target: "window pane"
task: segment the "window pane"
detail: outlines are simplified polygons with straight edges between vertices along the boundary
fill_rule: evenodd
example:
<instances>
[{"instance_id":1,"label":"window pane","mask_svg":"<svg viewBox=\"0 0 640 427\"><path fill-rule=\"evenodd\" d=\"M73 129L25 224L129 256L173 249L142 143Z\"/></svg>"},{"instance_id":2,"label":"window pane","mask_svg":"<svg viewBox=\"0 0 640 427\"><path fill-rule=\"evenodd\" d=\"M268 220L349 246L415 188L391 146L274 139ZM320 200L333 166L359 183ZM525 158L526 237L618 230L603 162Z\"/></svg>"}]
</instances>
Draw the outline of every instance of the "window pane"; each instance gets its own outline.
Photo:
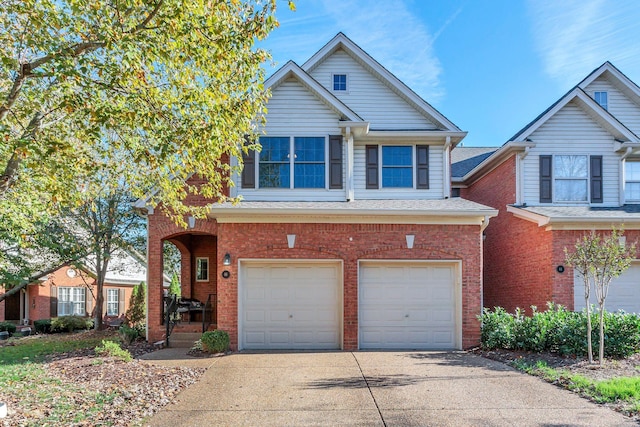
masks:
<instances>
[{"instance_id":1,"label":"window pane","mask_svg":"<svg viewBox=\"0 0 640 427\"><path fill-rule=\"evenodd\" d=\"M118 316L119 300L119 289L107 289L107 315L112 316Z\"/></svg>"},{"instance_id":2,"label":"window pane","mask_svg":"<svg viewBox=\"0 0 640 427\"><path fill-rule=\"evenodd\" d=\"M382 146L382 166L412 166L412 146Z\"/></svg>"},{"instance_id":3,"label":"window pane","mask_svg":"<svg viewBox=\"0 0 640 427\"><path fill-rule=\"evenodd\" d=\"M554 174L555 178L587 178L587 156L565 155L561 156L555 156L554 161Z\"/></svg>"},{"instance_id":4,"label":"window pane","mask_svg":"<svg viewBox=\"0 0 640 427\"><path fill-rule=\"evenodd\" d=\"M325 137L297 137L294 139L295 153L295 162L324 162L325 156Z\"/></svg>"},{"instance_id":5,"label":"window pane","mask_svg":"<svg viewBox=\"0 0 640 427\"><path fill-rule=\"evenodd\" d=\"M346 75L344 74L334 74L333 77L333 90L336 91L346 91Z\"/></svg>"},{"instance_id":6,"label":"window pane","mask_svg":"<svg viewBox=\"0 0 640 427\"><path fill-rule=\"evenodd\" d=\"M409 188L413 186L412 173L412 168L400 168L396 167L392 168L387 168L383 167L382 174L382 187L407 187Z\"/></svg>"},{"instance_id":7,"label":"window pane","mask_svg":"<svg viewBox=\"0 0 640 427\"><path fill-rule=\"evenodd\" d=\"M199 257L196 261L196 280L208 280L208 259L200 258Z\"/></svg>"},{"instance_id":8,"label":"window pane","mask_svg":"<svg viewBox=\"0 0 640 427\"><path fill-rule=\"evenodd\" d=\"M280 163L268 163L264 164L261 162L259 166L259 187L264 188L290 188L290 167L289 163L284 164Z\"/></svg>"},{"instance_id":9,"label":"window pane","mask_svg":"<svg viewBox=\"0 0 640 427\"><path fill-rule=\"evenodd\" d=\"M640 161L625 161L625 181L640 181Z\"/></svg>"},{"instance_id":10,"label":"window pane","mask_svg":"<svg viewBox=\"0 0 640 427\"><path fill-rule=\"evenodd\" d=\"M289 156L290 142L288 137L260 137L260 143L262 147L259 156L261 162L289 162Z\"/></svg>"},{"instance_id":11,"label":"window pane","mask_svg":"<svg viewBox=\"0 0 640 427\"><path fill-rule=\"evenodd\" d=\"M295 175L294 188L325 188L325 168L324 163L321 164L307 163L305 164L295 164L294 170Z\"/></svg>"},{"instance_id":12,"label":"window pane","mask_svg":"<svg viewBox=\"0 0 640 427\"><path fill-rule=\"evenodd\" d=\"M575 180L563 179L561 180L556 180L555 185L555 197L556 201L587 201L587 180Z\"/></svg>"},{"instance_id":13,"label":"window pane","mask_svg":"<svg viewBox=\"0 0 640 427\"><path fill-rule=\"evenodd\" d=\"M625 188L625 198L627 201L631 200L635 201L640 200L640 182L633 182L631 183L626 183Z\"/></svg>"}]
</instances>

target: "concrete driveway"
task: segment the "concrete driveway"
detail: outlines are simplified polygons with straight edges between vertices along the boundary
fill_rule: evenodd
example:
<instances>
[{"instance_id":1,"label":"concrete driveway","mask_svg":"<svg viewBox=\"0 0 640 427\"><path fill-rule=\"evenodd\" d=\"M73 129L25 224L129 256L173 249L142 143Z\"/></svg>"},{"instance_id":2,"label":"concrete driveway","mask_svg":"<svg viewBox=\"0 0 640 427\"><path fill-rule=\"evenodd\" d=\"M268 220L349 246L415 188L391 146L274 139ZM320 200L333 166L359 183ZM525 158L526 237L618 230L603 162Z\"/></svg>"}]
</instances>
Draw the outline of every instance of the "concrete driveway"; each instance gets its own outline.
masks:
<instances>
[{"instance_id":1,"label":"concrete driveway","mask_svg":"<svg viewBox=\"0 0 640 427\"><path fill-rule=\"evenodd\" d=\"M180 394L177 402L167 407L150 420L151 426L312 426L316 425L409 426L636 426L629 418L530 376L522 374L500 363L462 352L320 352L316 353L242 353L206 360L210 366L201 380Z\"/></svg>"}]
</instances>

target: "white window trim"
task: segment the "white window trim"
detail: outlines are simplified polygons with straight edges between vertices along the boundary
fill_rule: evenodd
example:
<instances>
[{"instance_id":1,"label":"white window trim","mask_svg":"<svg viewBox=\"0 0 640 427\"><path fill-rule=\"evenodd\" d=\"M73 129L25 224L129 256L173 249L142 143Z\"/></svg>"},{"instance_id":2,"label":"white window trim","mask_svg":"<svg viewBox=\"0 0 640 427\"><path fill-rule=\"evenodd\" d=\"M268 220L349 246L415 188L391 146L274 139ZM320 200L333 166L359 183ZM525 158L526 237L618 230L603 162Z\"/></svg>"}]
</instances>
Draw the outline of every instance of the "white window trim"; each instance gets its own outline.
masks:
<instances>
[{"instance_id":1,"label":"white window trim","mask_svg":"<svg viewBox=\"0 0 640 427\"><path fill-rule=\"evenodd\" d=\"M290 135L292 136L264 135L268 137L281 138L289 137L289 152L288 156L289 160L289 170L290 178L289 187L280 187L276 188L270 187L260 187L260 177L259 173L260 169L260 152L256 152L256 159L254 167L256 182L256 186L255 190L270 191L275 191L292 190L300 192L305 191L343 191L334 189L332 190L329 189L329 135L320 136L316 135ZM324 138L324 156L325 178L324 187L312 188L295 188L295 138L320 138Z\"/></svg>"},{"instance_id":2,"label":"white window trim","mask_svg":"<svg viewBox=\"0 0 640 427\"><path fill-rule=\"evenodd\" d=\"M111 289L107 289L107 308L106 312L107 316L117 316L120 314L119 311L119 306L120 300L119 302L120 291L121 290L117 289L109 288ZM112 307L115 303L115 315L114 313L110 313L109 308L111 304ZM115 301L111 299L110 298L110 294L115 296Z\"/></svg>"},{"instance_id":3,"label":"white window trim","mask_svg":"<svg viewBox=\"0 0 640 427\"><path fill-rule=\"evenodd\" d=\"M552 159L552 189L553 203L558 204L579 205L590 204L591 197L590 194L590 182L591 178L590 163L590 155L582 153L559 153L557 154L553 154ZM573 201L557 200L556 180L571 180L584 179L582 178L556 178L555 173L556 157L560 157L563 156L581 156L586 157L586 166L587 168L585 182L586 180L586 200L582 201Z\"/></svg>"},{"instance_id":4,"label":"white window trim","mask_svg":"<svg viewBox=\"0 0 640 427\"><path fill-rule=\"evenodd\" d=\"M70 287L58 287L57 293L58 307L57 305L58 316L63 316L78 315L83 316L86 312L86 289L83 287ZM81 301L75 301L75 292L76 288L82 290L82 295L85 299ZM62 303L62 307L64 307L70 303L72 303L70 313L65 312L61 314L61 301ZM68 290L69 294L69 300L61 300L61 292L64 290ZM75 304L81 304L82 309L81 313L75 314Z\"/></svg>"},{"instance_id":5,"label":"white window trim","mask_svg":"<svg viewBox=\"0 0 640 427\"><path fill-rule=\"evenodd\" d=\"M640 180L635 180L627 181L626 176L626 171L627 163L640 163L640 158L627 158L629 159L624 159L622 173L621 173L623 185L622 194L623 200L624 198L624 203L636 204L640 204L640 199L626 199L626 189L627 183L640 183Z\"/></svg>"},{"instance_id":6,"label":"white window trim","mask_svg":"<svg viewBox=\"0 0 640 427\"><path fill-rule=\"evenodd\" d=\"M209 257L196 257L195 279L196 282L208 282L210 276L209 271L210 273L210 268ZM203 278L198 279L198 267L199 261L203 261L201 260L205 260L207 264L206 278L202 279Z\"/></svg>"},{"instance_id":7,"label":"white window trim","mask_svg":"<svg viewBox=\"0 0 640 427\"><path fill-rule=\"evenodd\" d=\"M604 108L604 109L608 111L608 107L609 101L608 91L594 91L593 96L594 101ZM607 99L606 106L602 106L602 104L596 100L596 94L598 94L599 93L603 93L605 94Z\"/></svg>"},{"instance_id":8,"label":"white window trim","mask_svg":"<svg viewBox=\"0 0 640 427\"><path fill-rule=\"evenodd\" d=\"M378 154L379 162L378 166L379 186L378 190L389 191L406 190L411 189L416 190L416 144L380 144L378 147ZM409 146L412 150L412 162L411 166L412 172L412 187L383 187L383 157L382 148L383 146L388 147L404 147Z\"/></svg>"},{"instance_id":9,"label":"white window trim","mask_svg":"<svg viewBox=\"0 0 640 427\"><path fill-rule=\"evenodd\" d=\"M347 95L350 91L350 78L349 73L343 72L339 72L335 73L331 74L330 84L331 92L338 93L347 93ZM346 79L346 85L345 90L335 90L334 87L334 76L336 76L337 75L344 75Z\"/></svg>"}]
</instances>

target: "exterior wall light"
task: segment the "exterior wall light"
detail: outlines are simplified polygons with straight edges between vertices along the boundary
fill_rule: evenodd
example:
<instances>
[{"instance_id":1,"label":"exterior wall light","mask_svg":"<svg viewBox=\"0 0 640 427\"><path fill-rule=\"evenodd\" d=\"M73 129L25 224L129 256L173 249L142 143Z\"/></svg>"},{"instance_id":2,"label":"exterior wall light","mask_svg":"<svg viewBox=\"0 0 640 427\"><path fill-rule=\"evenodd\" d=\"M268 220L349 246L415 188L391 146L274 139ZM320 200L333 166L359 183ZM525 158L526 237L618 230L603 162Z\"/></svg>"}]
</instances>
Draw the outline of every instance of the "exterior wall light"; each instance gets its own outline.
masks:
<instances>
[{"instance_id":1,"label":"exterior wall light","mask_svg":"<svg viewBox=\"0 0 640 427\"><path fill-rule=\"evenodd\" d=\"M196 218L192 216L189 216L188 219L188 227L189 229L193 229L195 226Z\"/></svg>"},{"instance_id":2,"label":"exterior wall light","mask_svg":"<svg viewBox=\"0 0 640 427\"><path fill-rule=\"evenodd\" d=\"M287 237L288 248L294 248L295 246L296 235L294 234L288 234Z\"/></svg>"},{"instance_id":3,"label":"exterior wall light","mask_svg":"<svg viewBox=\"0 0 640 427\"><path fill-rule=\"evenodd\" d=\"M231 264L231 255L228 253L227 252L224 256L223 261L223 265L228 266L232 265Z\"/></svg>"},{"instance_id":4,"label":"exterior wall light","mask_svg":"<svg viewBox=\"0 0 640 427\"><path fill-rule=\"evenodd\" d=\"M407 247L408 249L412 249L414 245L415 235L405 235L406 239Z\"/></svg>"}]
</instances>

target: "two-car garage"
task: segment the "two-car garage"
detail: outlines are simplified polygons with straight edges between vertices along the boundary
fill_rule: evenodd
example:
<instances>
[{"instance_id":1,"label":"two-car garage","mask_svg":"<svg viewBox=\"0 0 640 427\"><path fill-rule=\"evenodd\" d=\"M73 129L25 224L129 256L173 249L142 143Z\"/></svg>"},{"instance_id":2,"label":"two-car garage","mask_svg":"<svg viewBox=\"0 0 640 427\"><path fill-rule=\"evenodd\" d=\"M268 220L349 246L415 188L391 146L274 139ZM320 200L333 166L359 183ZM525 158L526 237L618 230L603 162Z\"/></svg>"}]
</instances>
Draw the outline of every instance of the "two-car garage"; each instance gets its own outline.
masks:
<instances>
[{"instance_id":1,"label":"two-car garage","mask_svg":"<svg viewBox=\"0 0 640 427\"><path fill-rule=\"evenodd\" d=\"M343 263L339 260L248 260L240 262L239 299L239 349L338 349L342 347L343 314ZM459 275L460 266L459 262L364 260L358 262L358 339L360 349L448 349L461 348L461 297Z\"/></svg>"}]
</instances>

